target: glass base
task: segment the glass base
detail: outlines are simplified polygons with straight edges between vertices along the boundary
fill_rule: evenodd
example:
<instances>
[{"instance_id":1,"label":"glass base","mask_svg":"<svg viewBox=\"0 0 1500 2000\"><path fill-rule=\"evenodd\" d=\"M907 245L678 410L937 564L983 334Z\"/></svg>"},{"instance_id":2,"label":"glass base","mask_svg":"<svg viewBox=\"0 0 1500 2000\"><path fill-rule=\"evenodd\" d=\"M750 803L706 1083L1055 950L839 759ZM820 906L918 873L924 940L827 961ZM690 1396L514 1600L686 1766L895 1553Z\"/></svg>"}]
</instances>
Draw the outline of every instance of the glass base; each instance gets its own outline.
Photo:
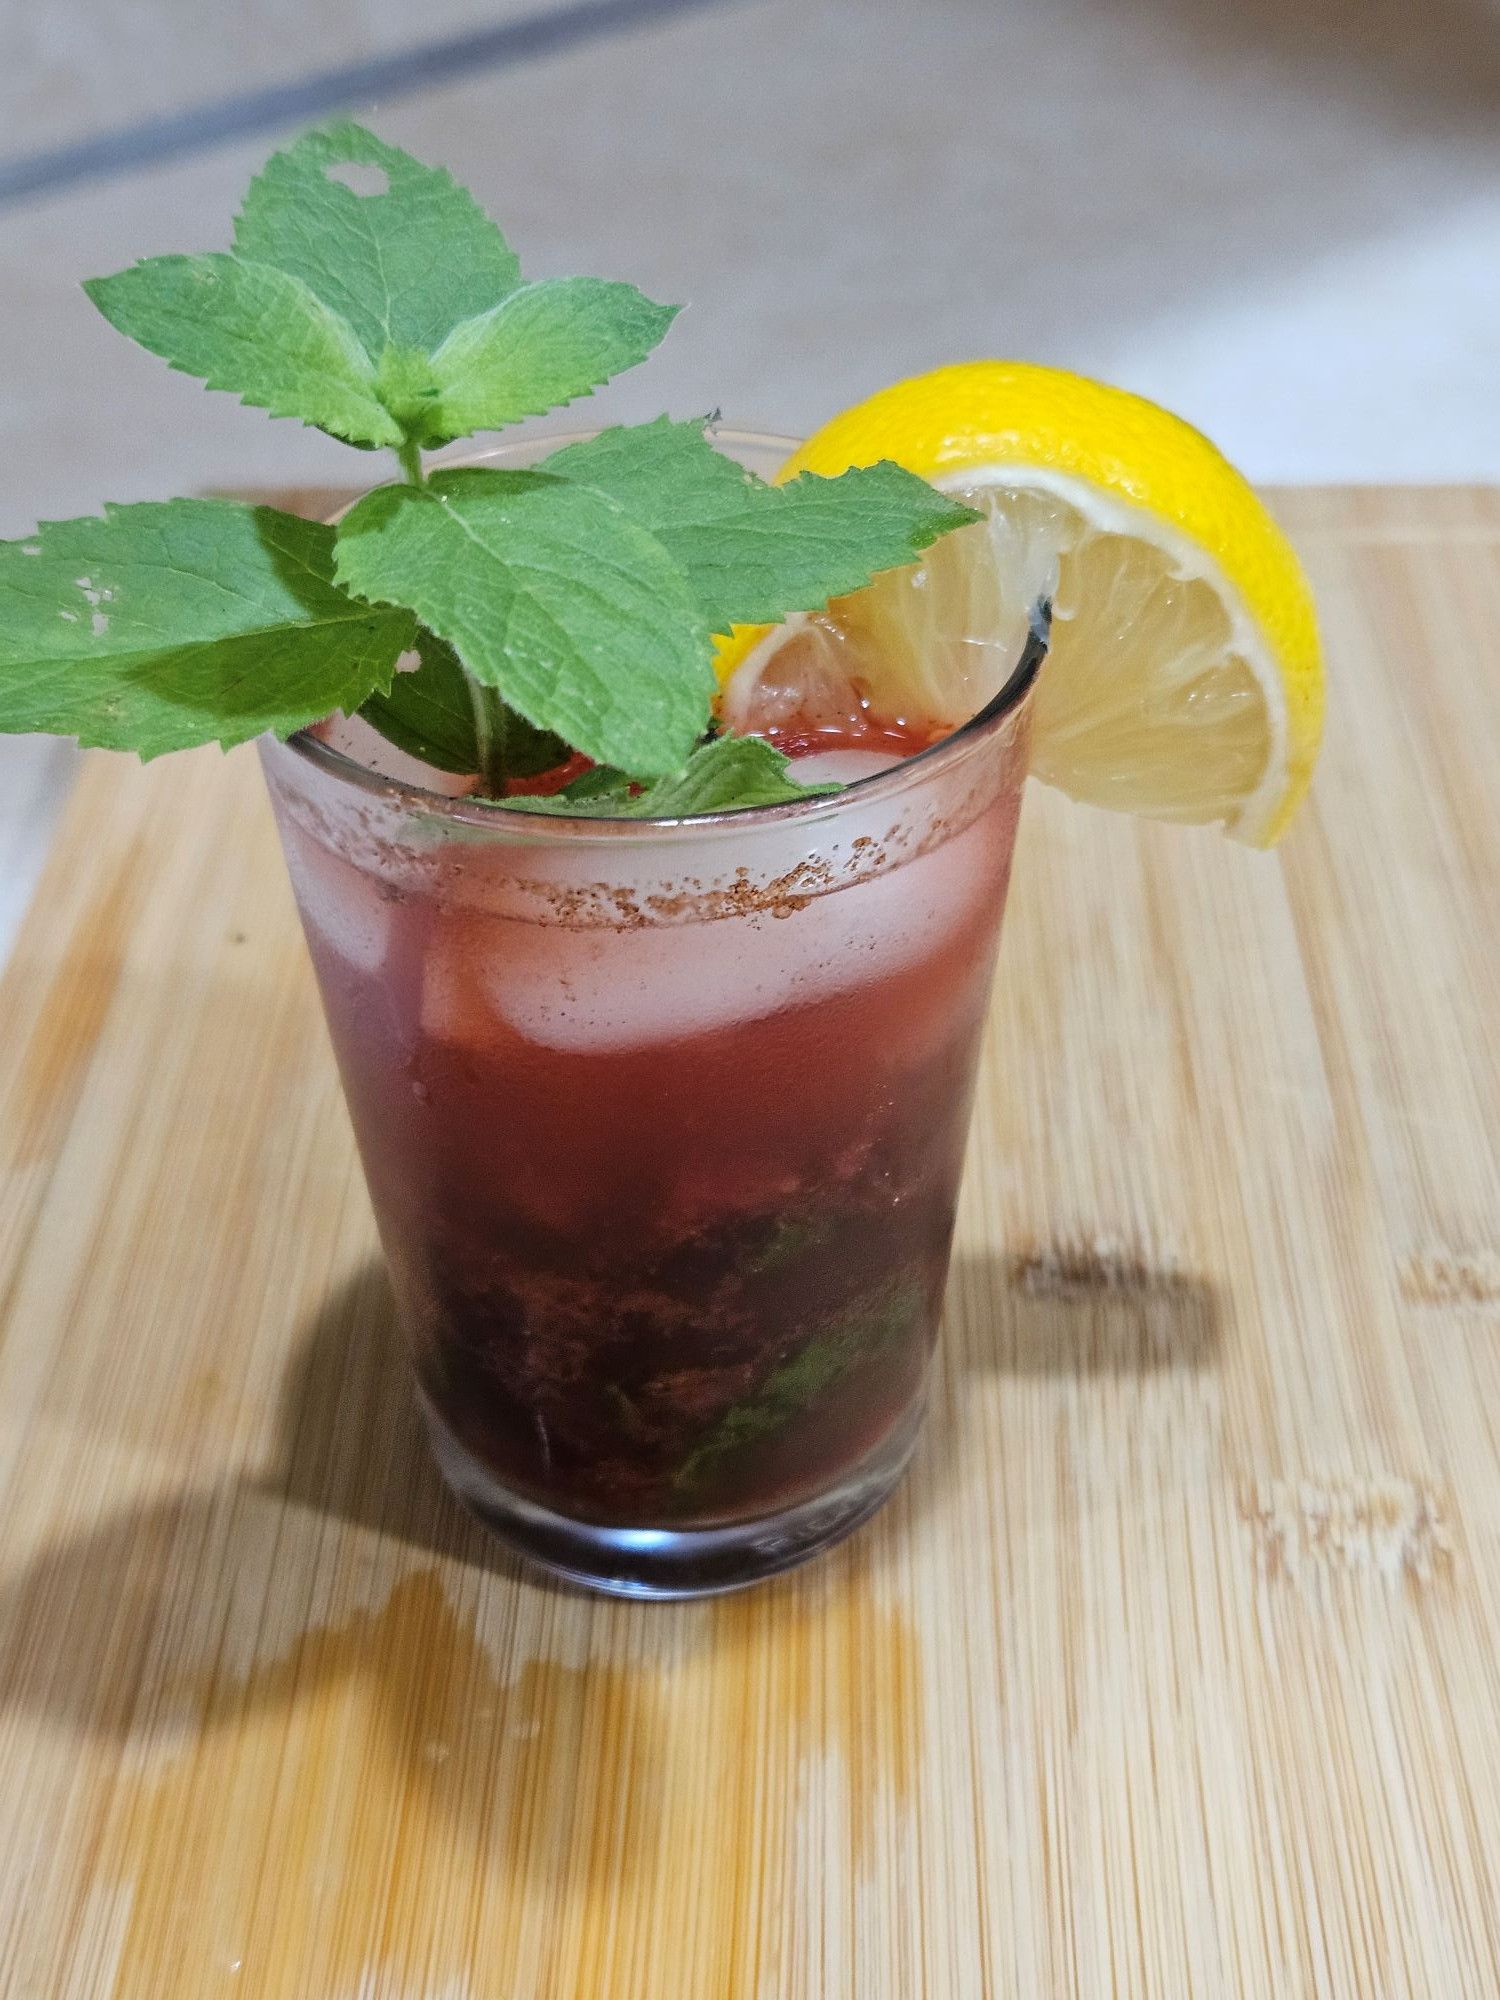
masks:
<instances>
[{"instance_id":1,"label":"glass base","mask_svg":"<svg viewBox=\"0 0 1500 2000\"><path fill-rule=\"evenodd\" d=\"M925 1405L919 1399L838 1486L815 1498L754 1519L713 1528L612 1527L559 1515L506 1489L470 1454L423 1396L422 1402L435 1457L445 1480L464 1506L516 1553L579 1586L607 1594L650 1599L691 1599L744 1588L797 1566L843 1539L875 1513L898 1484L914 1449Z\"/></svg>"}]
</instances>

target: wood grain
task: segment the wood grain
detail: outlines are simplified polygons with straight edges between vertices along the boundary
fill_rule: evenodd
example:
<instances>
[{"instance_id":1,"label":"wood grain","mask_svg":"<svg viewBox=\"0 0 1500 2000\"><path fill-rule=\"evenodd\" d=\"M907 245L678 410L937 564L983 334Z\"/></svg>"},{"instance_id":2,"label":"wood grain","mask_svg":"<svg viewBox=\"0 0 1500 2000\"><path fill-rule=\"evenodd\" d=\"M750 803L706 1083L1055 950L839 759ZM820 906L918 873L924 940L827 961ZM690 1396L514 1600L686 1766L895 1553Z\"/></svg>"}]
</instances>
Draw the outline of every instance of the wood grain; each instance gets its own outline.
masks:
<instances>
[{"instance_id":1,"label":"wood grain","mask_svg":"<svg viewBox=\"0 0 1500 2000\"><path fill-rule=\"evenodd\" d=\"M445 1498L418 1437L335 1079L252 757L89 762L0 996L0 1769L0 1994L244 2000L881 2000L1240 2000L1485 2000L1500 1989L1500 677L1500 498L1450 490L1282 495L1320 590L1333 654L1330 744L1311 810L1277 859L1031 797L991 1029L931 1427L910 1481L872 1528L820 1566L743 1598L694 1608L596 1604L517 1573Z\"/></svg>"}]
</instances>

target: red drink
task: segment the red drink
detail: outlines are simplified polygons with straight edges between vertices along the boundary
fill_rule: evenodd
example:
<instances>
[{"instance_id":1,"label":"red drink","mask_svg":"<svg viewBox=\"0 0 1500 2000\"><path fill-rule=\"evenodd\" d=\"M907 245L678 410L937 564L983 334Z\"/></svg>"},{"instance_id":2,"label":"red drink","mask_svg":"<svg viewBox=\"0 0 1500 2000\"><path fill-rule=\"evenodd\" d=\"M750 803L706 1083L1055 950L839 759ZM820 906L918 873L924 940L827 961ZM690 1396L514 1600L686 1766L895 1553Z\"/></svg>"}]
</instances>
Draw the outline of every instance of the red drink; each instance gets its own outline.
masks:
<instances>
[{"instance_id":1,"label":"red drink","mask_svg":"<svg viewBox=\"0 0 1500 2000\"><path fill-rule=\"evenodd\" d=\"M313 741L265 748L267 772L403 1318L445 1471L472 1505L535 1556L617 1588L674 1592L742 1581L819 1547L879 1503L904 1464L915 1434L941 1301L972 1088L1025 766L1025 703L1019 696L924 755L826 800L674 824L540 819L400 788ZM891 755L823 733L799 748Z\"/></svg>"}]
</instances>

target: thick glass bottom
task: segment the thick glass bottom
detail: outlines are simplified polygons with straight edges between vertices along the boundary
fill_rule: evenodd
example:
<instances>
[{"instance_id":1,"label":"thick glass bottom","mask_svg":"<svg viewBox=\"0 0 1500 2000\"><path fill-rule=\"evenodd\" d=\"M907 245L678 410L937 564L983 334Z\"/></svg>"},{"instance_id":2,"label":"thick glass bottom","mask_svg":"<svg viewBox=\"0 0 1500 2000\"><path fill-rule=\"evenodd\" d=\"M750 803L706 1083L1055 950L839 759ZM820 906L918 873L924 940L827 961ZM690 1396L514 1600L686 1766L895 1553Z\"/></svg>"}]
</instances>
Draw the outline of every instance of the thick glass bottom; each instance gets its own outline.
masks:
<instances>
[{"instance_id":1,"label":"thick glass bottom","mask_svg":"<svg viewBox=\"0 0 1500 2000\"><path fill-rule=\"evenodd\" d=\"M923 1416L923 1400L916 1401L872 1451L829 1492L770 1514L722 1527L613 1527L559 1515L506 1489L470 1454L424 1397L422 1401L436 1461L448 1485L469 1511L518 1554L581 1587L613 1595L654 1599L696 1598L741 1589L799 1565L846 1537L876 1512L897 1485L911 1457Z\"/></svg>"}]
</instances>

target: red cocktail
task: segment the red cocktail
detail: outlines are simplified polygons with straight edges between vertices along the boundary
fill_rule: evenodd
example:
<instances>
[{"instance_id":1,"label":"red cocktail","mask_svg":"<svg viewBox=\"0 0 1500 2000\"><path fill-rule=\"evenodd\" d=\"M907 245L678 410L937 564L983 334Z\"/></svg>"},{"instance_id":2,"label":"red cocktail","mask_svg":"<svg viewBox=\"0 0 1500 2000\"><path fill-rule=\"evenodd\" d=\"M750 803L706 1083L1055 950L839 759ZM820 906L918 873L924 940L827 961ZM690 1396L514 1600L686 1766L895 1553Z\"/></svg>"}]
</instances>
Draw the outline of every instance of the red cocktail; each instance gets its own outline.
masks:
<instances>
[{"instance_id":1,"label":"red cocktail","mask_svg":"<svg viewBox=\"0 0 1500 2000\"><path fill-rule=\"evenodd\" d=\"M853 780L835 796L674 822L536 818L383 776L315 736L263 747L266 770L422 1395L445 1474L471 1507L526 1552L595 1585L656 1595L742 1584L814 1552L871 1512L897 1480L915 1440L943 1291L974 1078L1026 766L1028 693L1040 642L983 715L949 736L866 718L855 735L789 714L779 736L801 775Z\"/></svg>"}]
</instances>

